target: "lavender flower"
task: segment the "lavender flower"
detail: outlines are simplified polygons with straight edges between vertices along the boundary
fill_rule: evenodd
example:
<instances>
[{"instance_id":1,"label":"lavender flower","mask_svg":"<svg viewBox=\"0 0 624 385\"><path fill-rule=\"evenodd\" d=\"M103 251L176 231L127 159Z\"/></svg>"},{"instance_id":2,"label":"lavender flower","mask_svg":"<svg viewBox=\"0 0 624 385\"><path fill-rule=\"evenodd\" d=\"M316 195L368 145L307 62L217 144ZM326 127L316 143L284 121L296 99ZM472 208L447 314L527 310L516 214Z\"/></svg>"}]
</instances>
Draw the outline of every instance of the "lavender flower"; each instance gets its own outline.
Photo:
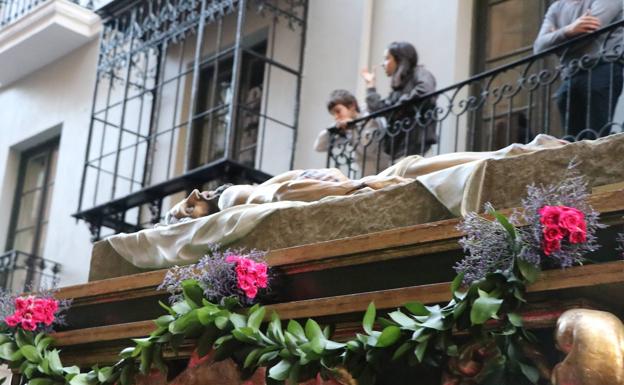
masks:
<instances>
[{"instance_id":1,"label":"lavender flower","mask_svg":"<svg viewBox=\"0 0 624 385\"><path fill-rule=\"evenodd\" d=\"M192 279L198 282L204 290L205 297L212 302L217 303L228 297L236 297L242 305L251 305L257 297L253 299L248 298L238 285L235 264L225 261L230 256L243 256L256 262L265 262L266 252L256 250L246 251L240 249L220 251L218 245L212 245L207 254L195 264L181 267L176 266L169 270L158 289L167 291L170 295L169 302L174 303L182 299L182 281Z\"/></svg>"},{"instance_id":2,"label":"lavender flower","mask_svg":"<svg viewBox=\"0 0 624 385\"><path fill-rule=\"evenodd\" d=\"M457 273L464 273L464 282L469 283L484 277L487 273L499 270L507 270L513 266L513 244L508 233L499 221L491 221L482 217L475 213L469 213L458 226L458 229L466 234L459 242L463 249L467 254L464 259L457 263L454 267ZM486 211L493 212L493 207L486 203Z\"/></svg>"},{"instance_id":3,"label":"lavender flower","mask_svg":"<svg viewBox=\"0 0 624 385\"><path fill-rule=\"evenodd\" d=\"M621 252L621 255L624 259L624 233L619 233L616 239L616 240L618 244L617 250Z\"/></svg>"},{"instance_id":4,"label":"lavender flower","mask_svg":"<svg viewBox=\"0 0 624 385\"><path fill-rule=\"evenodd\" d=\"M579 172L573 160L569 165L561 182L545 186L527 186L527 197L522 200L522 210L514 212L509 221L517 229L517 238L515 243L500 222L485 219L474 213L468 214L457 228L467 234L459 241L467 255L453 267L459 273L464 273L464 282L469 283L482 278L488 273L512 268L516 257L521 258L539 267L549 267L554 266L563 268L582 263L585 254L598 249L596 234L597 229L605 227L598 222L599 214L588 203L589 194L586 180ZM566 206L576 208L582 212L587 226L585 242L576 243L564 242L560 248L546 257L543 252L543 228L541 223L539 210L545 206ZM493 207L486 203L486 212L493 212ZM624 234L620 238L624 249ZM519 228L520 223L527 225Z\"/></svg>"}]
</instances>

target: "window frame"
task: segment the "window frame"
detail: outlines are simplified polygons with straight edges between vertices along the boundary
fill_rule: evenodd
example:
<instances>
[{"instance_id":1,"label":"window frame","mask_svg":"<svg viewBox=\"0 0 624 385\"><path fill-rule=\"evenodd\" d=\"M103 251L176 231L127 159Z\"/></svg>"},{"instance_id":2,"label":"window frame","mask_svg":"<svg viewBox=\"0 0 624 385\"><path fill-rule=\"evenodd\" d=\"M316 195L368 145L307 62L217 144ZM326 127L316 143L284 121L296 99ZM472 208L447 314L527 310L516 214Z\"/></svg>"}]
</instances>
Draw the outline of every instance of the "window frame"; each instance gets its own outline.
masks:
<instances>
[{"instance_id":1,"label":"window frame","mask_svg":"<svg viewBox=\"0 0 624 385\"><path fill-rule=\"evenodd\" d=\"M17 228L22 200L24 193L24 186L27 166L30 159L43 153L46 158L45 162L44 182L41 188L41 194L36 204L38 203L36 223L32 226L35 230L33 237L32 244L29 250L16 250L34 256L43 257L43 255L37 255L41 245L42 230L47 199L50 192L50 187L56 181L50 181L51 165L52 156L55 150L59 153L60 138L56 137L43 143L26 150L20 154L20 158L18 172L18 177L16 182L7 239L5 247L5 251L15 250L15 240L17 233ZM36 191L34 189L28 191Z\"/></svg>"},{"instance_id":2,"label":"window frame","mask_svg":"<svg viewBox=\"0 0 624 385\"><path fill-rule=\"evenodd\" d=\"M532 56L532 45L520 47L497 56L488 57L488 37L491 32L488 18L491 7L515 0L476 0L474 3L475 22L473 26L473 37L472 74L474 75L498 68L497 64L488 68L488 64L500 62L506 59L522 53L526 53ZM509 143L505 138L496 136L487 130L490 123L482 112L474 112L478 114L470 131L474 137L469 138L469 143L473 143L469 147L469 151L480 151L495 150ZM554 0L539 0L540 16L537 25L537 29L541 26L545 13ZM514 106L514 113L520 119L521 113L529 107L523 104ZM548 58L540 60L537 64L536 68L546 68ZM476 95L481 91L478 87L479 85L475 83L471 92ZM539 100L546 100L552 97L545 94L539 94ZM490 148L487 143L493 142L495 148ZM534 100L532 104L539 104L538 100ZM506 143L497 143L502 140ZM545 89L540 92L544 93Z\"/></svg>"},{"instance_id":3,"label":"window frame","mask_svg":"<svg viewBox=\"0 0 624 385\"><path fill-rule=\"evenodd\" d=\"M249 52L254 52L263 57L270 49L268 36L266 31L257 36L251 35L247 37L242 51L241 80L238 84L237 100L231 100L227 103L217 105L215 101L218 97L217 92L218 85L214 82L219 77L219 72L223 70L227 73L235 70L233 66L234 52L222 56L203 65L200 70L200 78L198 88L198 97L194 112L195 116L207 113L210 118L219 118L218 114L227 114L230 108L241 109L243 104L241 91L249 88L249 74L244 72L249 69L251 60L259 60L266 65L266 60L255 56ZM203 138L206 133L203 127L203 118L194 118L191 132L192 144L186 157L193 170L206 164L224 158L216 156L208 157L207 161L202 159L205 155L202 151L205 140L209 141L207 150L210 155L218 147L213 126L208 134L210 138ZM241 149L241 139L244 129L241 124L243 114L237 115L236 120L233 124L234 134L233 138L235 151L233 155L235 160L239 160L240 154L251 149ZM260 104L265 102L264 88L267 81L265 68L262 73L262 93ZM255 168L256 152L258 144L258 137L252 148ZM262 52L255 52L260 49Z\"/></svg>"}]
</instances>

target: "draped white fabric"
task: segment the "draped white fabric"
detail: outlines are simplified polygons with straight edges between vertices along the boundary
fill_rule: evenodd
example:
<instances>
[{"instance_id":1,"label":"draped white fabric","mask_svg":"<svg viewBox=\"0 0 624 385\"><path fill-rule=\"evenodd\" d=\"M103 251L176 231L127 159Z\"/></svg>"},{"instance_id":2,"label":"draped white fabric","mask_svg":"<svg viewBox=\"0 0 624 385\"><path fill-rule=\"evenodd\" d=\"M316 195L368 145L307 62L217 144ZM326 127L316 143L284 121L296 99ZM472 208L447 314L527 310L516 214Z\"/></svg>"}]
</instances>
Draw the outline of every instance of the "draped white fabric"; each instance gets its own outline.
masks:
<instances>
[{"instance_id":1,"label":"draped white fabric","mask_svg":"<svg viewBox=\"0 0 624 385\"><path fill-rule=\"evenodd\" d=\"M193 263L203 256L209 245L215 243L226 246L244 237L276 210L313 204L305 201L275 201L279 185L269 185L263 193L256 193L254 197L262 196L265 203L244 204L230 207L212 215L168 226L159 226L134 233L114 235L107 240L117 253L136 266L142 268L160 268ZM498 159L529 154L538 151L545 151L563 146L568 143L546 135L539 135L535 140L526 145L514 144L494 152L472 152L454 153L425 158L418 156L409 156L377 175L366 177L357 182L369 187L362 190L370 194L376 194L378 190L393 184L388 182L395 176L406 178L413 183L420 183L454 214L459 216L479 209L486 159ZM328 196L320 200L321 204L326 200L351 199L347 196ZM313 185L306 185L304 189L313 189ZM265 231L279 231L279 229L265 229ZM319 196L318 191L314 191L314 196ZM394 185L404 183L398 180Z\"/></svg>"}]
</instances>

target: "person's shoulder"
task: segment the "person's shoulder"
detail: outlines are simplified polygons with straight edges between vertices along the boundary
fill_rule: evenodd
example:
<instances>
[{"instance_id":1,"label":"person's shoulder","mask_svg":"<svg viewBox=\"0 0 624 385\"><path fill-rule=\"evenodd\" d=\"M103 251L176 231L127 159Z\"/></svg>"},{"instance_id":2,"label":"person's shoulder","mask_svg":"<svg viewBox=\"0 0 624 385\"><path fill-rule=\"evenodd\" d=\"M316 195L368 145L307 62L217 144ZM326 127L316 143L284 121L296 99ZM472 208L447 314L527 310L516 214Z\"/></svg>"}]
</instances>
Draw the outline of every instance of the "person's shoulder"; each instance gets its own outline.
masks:
<instances>
[{"instance_id":1,"label":"person's shoulder","mask_svg":"<svg viewBox=\"0 0 624 385\"><path fill-rule=\"evenodd\" d=\"M424 65L420 64L416 66L415 70L417 74L424 74L433 76L432 72L426 67Z\"/></svg>"},{"instance_id":2,"label":"person's shoulder","mask_svg":"<svg viewBox=\"0 0 624 385\"><path fill-rule=\"evenodd\" d=\"M555 0L548 8L546 13L548 14L551 13L555 12L556 13L560 12L561 9L564 5L565 7L565 0Z\"/></svg>"},{"instance_id":3,"label":"person's shoulder","mask_svg":"<svg viewBox=\"0 0 624 385\"><path fill-rule=\"evenodd\" d=\"M435 86L436 82L436 81L435 77L431 71L427 69L424 65L417 65L415 71L415 78L421 80L425 80L434 84Z\"/></svg>"}]
</instances>

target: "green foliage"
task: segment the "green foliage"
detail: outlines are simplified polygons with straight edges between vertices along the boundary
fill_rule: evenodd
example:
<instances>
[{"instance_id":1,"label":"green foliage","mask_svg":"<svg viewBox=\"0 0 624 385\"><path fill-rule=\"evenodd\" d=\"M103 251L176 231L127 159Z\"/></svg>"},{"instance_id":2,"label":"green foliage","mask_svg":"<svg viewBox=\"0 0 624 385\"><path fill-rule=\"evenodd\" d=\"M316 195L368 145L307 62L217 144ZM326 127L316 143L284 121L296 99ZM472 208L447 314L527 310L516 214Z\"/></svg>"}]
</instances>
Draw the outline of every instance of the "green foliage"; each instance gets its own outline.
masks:
<instances>
[{"instance_id":1,"label":"green foliage","mask_svg":"<svg viewBox=\"0 0 624 385\"><path fill-rule=\"evenodd\" d=\"M121 351L119 361L114 365L82 372L76 367L64 367L50 337L20 330L0 332L0 360L19 371L34 385L68 384L74 385L118 384L131 385L137 373L147 373L152 369L167 370L162 353L168 347L176 351L185 339L197 339L197 353L202 357L214 348L216 360L233 358L247 376L260 367L267 367L267 384L299 383L314 377L318 372L327 377L338 367L344 367L362 384L373 384L378 373L391 361L402 361L408 364L446 365L448 358L461 353L452 336L455 331L467 332L476 340L490 343L494 352L479 375L478 382L485 384L529 384L538 382L538 371L524 355L522 347L531 337L524 329L518 311L525 301L526 285L537 280L539 269L525 261L516 259L512 270L492 273L466 287L462 287L463 275L458 275L449 286L453 298L445 305L427 306L418 302L412 302L379 317L374 303L369 304L362 320L362 332L345 343L333 342L331 328L323 327L310 318L304 322L290 320L284 324L275 312L268 316L265 307L257 305L245 310L235 298L225 298L218 304L207 301L199 284L191 279L182 283L183 298L171 306L159 303L167 313L153 321L157 328L148 337L133 339L134 345ZM515 229L503 215L492 212L514 241L518 236Z\"/></svg>"}]
</instances>

